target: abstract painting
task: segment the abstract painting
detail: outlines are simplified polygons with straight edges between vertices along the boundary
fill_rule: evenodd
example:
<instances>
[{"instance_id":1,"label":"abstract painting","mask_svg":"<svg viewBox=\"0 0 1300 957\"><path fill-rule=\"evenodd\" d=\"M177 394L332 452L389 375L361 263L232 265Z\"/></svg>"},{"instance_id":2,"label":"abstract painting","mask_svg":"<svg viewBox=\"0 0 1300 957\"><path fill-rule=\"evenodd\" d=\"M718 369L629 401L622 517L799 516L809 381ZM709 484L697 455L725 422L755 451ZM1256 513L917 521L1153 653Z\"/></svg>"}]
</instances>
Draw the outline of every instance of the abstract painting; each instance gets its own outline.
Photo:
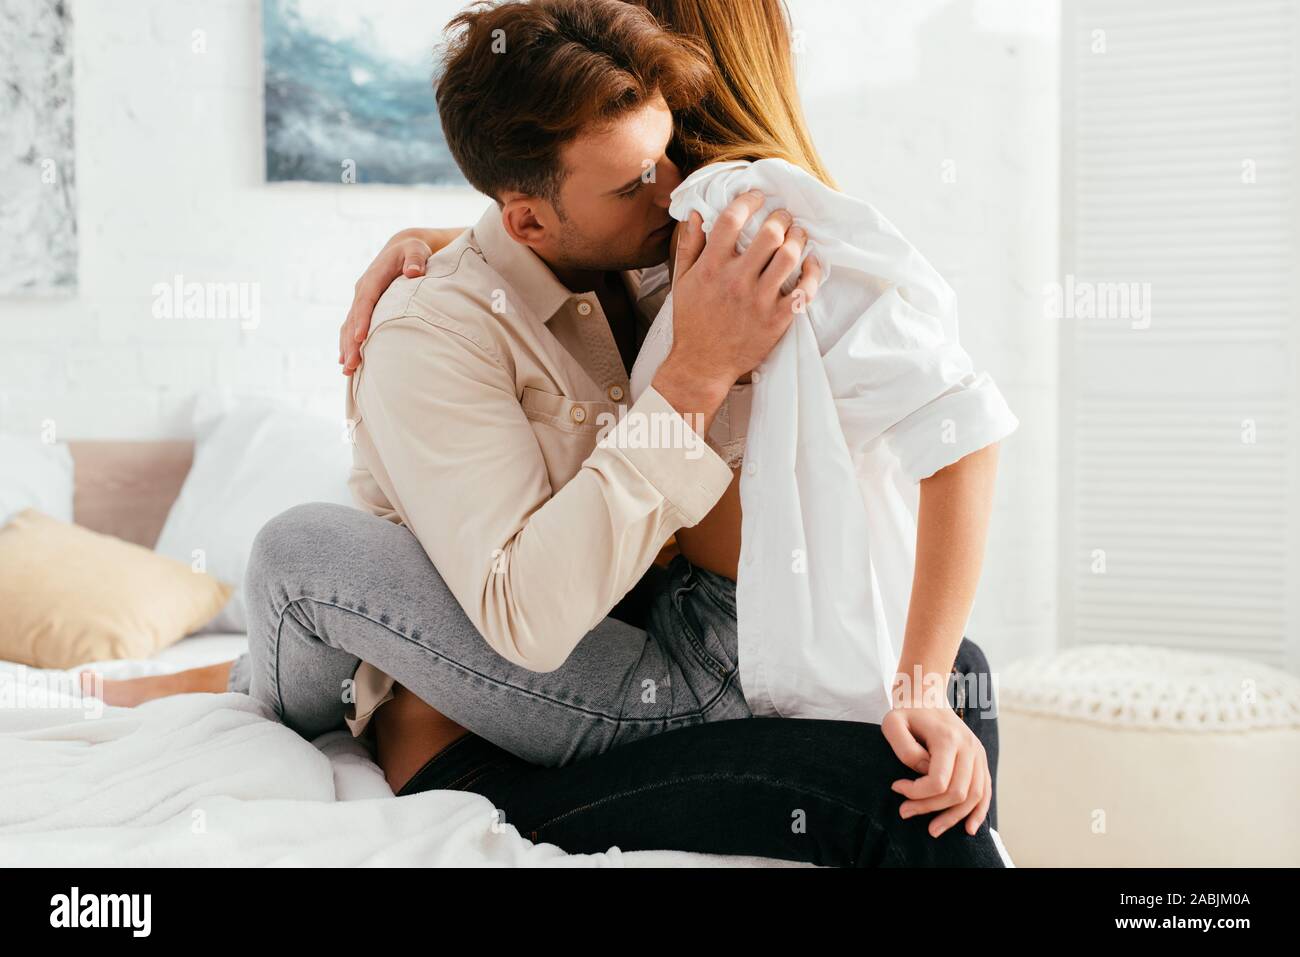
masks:
<instances>
[{"instance_id":1,"label":"abstract painting","mask_svg":"<svg viewBox=\"0 0 1300 957\"><path fill-rule=\"evenodd\" d=\"M266 160L267 181L299 180L340 183L465 184L441 134L432 84L437 44L447 21L465 5L465 0L389 0L376 4L360 4L352 0L263 0Z\"/></svg>"},{"instance_id":2,"label":"abstract painting","mask_svg":"<svg viewBox=\"0 0 1300 957\"><path fill-rule=\"evenodd\" d=\"M0 255L0 296L71 296L77 287L77 225L76 221L73 104L72 18L68 0L0 0L0 130Z\"/></svg>"}]
</instances>

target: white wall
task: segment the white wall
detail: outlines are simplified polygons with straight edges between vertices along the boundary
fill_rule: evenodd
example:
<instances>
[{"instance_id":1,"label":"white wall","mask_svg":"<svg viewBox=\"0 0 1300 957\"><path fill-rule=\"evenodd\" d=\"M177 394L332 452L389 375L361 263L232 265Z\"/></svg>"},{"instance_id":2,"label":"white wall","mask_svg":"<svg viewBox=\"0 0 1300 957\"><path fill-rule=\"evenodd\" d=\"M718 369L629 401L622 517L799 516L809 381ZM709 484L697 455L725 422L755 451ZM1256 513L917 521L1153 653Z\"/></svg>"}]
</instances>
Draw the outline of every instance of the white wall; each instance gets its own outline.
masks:
<instances>
[{"instance_id":1,"label":"white wall","mask_svg":"<svg viewBox=\"0 0 1300 957\"><path fill-rule=\"evenodd\" d=\"M0 300L0 431L26 433L52 420L60 438L186 436L192 395L207 387L276 394L342 417L343 382L336 365L336 335L358 274L388 234L406 225L470 223L486 204L469 190L263 184L259 6L255 0L73 0L75 25L77 180L81 260L79 294L67 302ZM947 277L960 294L964 344L1001 384L1023 427L1004 447L996 513L981 591L969 632L998 661L1051 646L1054 629L1056 330L1041 319L1041 289L1057 272L1058 55L1055 0L911 0L789 0L800 38L804 96L818 142L843 188L877 204ZM154 319L152 287L180 273L186 281L259 283L262 316L256 329L241 329L238 320ZM205 31L206 52L192 52L194 30Z\"/></svg>"},{"instance_id":2,"label":"white wall","mask_svg":"<svg viewBox=\"0 0 1300 957\"><path fill-rule=\"evenodd\" d=\"M81 259L79 295L68 303L0 301L0 341L8 354L0 410L0 430L26 430L53 418L61 437L154 437L186 434L189 398L197 389L221 385L238 391L279 392L342 417L342 376L336 371L336 331L351 298L351 284L388 235L405 223L467 221L487 202L469 192L263 183L260 10L256 0L197 3L172 0L78 0L74 2L77 181ZM262 316L257 329L244 332L237 320L154 319L152 287L180 273L188 282L259 282ZM206 53L191 52L194 30L205 31Z\"/></svg>"},{"instance_id":3,"label":"white wall","mask_svg":"<svg viewBox=\"0 0 1300 957\"><path fill-rule=\"evenodd\" d=\"M982 582L967 633L998 664L1055 647L1057 511L1056 506L1057 327L1043 317L1043 288L1058 277L1059 190L1059 5L1053 0L908 0L790 0L792 16L803 41L801 84L815 139L842 188L877 205L952 284L959 295L962 341L970 355L996 379L1022 424L1002 445L998 490Z\"/></svg>"}]
</instances>

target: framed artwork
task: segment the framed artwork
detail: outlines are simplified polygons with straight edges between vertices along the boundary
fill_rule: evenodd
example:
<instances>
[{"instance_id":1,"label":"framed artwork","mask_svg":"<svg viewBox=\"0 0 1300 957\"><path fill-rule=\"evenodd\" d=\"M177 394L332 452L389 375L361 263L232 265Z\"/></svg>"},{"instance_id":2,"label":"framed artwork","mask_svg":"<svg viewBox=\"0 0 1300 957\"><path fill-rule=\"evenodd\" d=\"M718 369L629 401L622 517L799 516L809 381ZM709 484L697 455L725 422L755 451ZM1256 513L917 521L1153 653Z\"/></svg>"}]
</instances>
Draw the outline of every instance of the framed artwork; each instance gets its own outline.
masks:
<instances>
[{"instance_id":1,"label":"framed artwork","mask_svg":"<svg viewBox=\"0 0 1300 957\"><path fill-rule=\"evenodd\" d=\"M379 4L359 4L349 0L263 0L266 166L267 181L411 184L465 184L440 132L433 87L435 49L447 21L464 6L463 0L387 0Z\"/></svg>"},{"instance_id":2,"label":"framed artwork","mask_svg":"<svg viewBox=\"0 0 1300 957\"><path fill-rule=\"evenodd\" d=\"M77 287L77 236L73 100L72 13L67 0L27 0L0 5L0 127L5 133L0 139L0 292L0 296L62 297L75 295Z\"/></svg>"}]
</instances>

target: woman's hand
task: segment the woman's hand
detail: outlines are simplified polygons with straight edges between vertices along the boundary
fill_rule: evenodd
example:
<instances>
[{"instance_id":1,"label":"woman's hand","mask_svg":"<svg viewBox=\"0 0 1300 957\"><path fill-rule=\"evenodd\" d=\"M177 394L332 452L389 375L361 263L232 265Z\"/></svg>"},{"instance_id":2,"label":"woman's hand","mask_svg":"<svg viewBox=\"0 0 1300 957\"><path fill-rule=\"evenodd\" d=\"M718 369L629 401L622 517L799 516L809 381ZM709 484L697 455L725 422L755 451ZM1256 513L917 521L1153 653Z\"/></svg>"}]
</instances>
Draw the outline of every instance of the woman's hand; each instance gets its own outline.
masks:
<instances>
[{"instance_id":1,"label":"woman's hand","mask_svg":"<svg viewBox=\"0 0 1300 957\"><path fill-rule=\"evenodd\" d=\"M988 813L992 797L992 779L983 745L971 729L946 705L914 707L895 707L882 720L882 731L899 759L922 776L914 780L902 779L893 782L891 789L907 798L899 808L903 818L941 811L928 826L929 833L936 838L964 818L967 833L974 834Z\"/></svg>"},{"instance_id":2,"label":"woman's hand","mask_svg":"<svg viewBox=\"0 0 1300 957\"><path fill-rule=\"evenodd\" d=\"M376 257L356 284L353 303L339 333L339 362L345 375L351 375L360 364L360 347L368 334L375 305L392 282L400 277L416 277L424 274L427 259L457 237L462 229L430 229L412 228L395 234Z\"/></svg>"}]
</instances>

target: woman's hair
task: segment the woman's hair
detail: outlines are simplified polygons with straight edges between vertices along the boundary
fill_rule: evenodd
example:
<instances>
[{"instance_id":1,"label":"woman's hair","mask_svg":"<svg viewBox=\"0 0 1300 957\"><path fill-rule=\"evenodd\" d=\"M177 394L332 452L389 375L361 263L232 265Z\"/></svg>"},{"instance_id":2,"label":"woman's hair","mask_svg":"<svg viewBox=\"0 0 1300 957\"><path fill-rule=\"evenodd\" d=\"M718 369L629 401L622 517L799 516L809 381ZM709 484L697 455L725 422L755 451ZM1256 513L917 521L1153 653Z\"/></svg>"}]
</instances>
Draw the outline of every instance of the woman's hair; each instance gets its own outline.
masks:
<instances>
[{"instance_id":1,"label":"woman's hair","mask_svg":"<svg viewBox=\"0 0 1300 957\"><path fill-rule=\"evenodd\" d=\"M690 170L712 162L781 158L808 171L833 189L838 187L816 151L806 125L797 90L788 15L784 0L629 0L646 8L667 30L705 45L715 64L709 92L701 99L675 111L679 165Z\"/></svg>"}]
</instances>

